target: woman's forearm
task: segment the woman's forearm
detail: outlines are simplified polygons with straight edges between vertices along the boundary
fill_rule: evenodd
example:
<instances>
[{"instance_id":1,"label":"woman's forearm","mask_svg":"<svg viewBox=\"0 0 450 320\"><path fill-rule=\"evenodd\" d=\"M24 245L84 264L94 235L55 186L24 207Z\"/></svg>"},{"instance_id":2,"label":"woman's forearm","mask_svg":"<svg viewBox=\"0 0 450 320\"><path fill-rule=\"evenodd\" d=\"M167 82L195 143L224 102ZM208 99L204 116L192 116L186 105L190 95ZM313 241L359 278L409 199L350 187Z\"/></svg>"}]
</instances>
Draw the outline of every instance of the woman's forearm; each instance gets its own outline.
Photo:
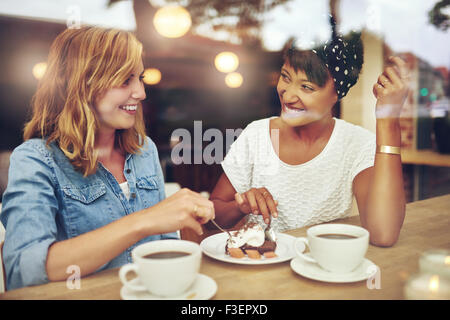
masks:
<instances>
[{"instance_id":1,"label":"woman's forearm","mask_svg":"<svg viewBox=\"0 0 450 320\"><path fill-rule=\"evenodd\" d=\"M120 254L130 246L146 236L139 218L143 212L139 211L120 219L100 228L70 239L53 243L48 250L46 266L48 279L51 281L65 280L68 276L66 272L68 266L73 265L77 265L80 269L80 276L84 276L94 272L100 267Z\"/></svg>"},{"instance_id":2,"label":"woman's forearm","mask_svg":"<svg viewBox=\"0 0 450 320\"><path fill-rule=\"evenodd\" d=\"M396 242L405 216L405 198L401 159L400 155L377 153L375 157L374 172L368 196L367 206L366 208L367 212L365 224L371 233L373 239L381 244L390 245ZM400 146L401 142L401 138L400 127L398 119L377 119L377 145Z\"/></svg>"},{"instance_id":3,"label":"woman's forearm","mask_svg":"<svg viewBox=\"0 0 450 320\"><path fill-rule=\"evenodd\" d=\"M79 268L82 276L92 273L140 240L151 235L168 233L187 227L200 234L202 229L200 223L205 223L214 216L213 204L199 194L184 188L168 198L148 208L133 213L102 227L73 238L52 244L48 250L46 267L49 280L63 280L67 278L66 270L68 266L76 264Z\"/></svg>"}]
</instances>

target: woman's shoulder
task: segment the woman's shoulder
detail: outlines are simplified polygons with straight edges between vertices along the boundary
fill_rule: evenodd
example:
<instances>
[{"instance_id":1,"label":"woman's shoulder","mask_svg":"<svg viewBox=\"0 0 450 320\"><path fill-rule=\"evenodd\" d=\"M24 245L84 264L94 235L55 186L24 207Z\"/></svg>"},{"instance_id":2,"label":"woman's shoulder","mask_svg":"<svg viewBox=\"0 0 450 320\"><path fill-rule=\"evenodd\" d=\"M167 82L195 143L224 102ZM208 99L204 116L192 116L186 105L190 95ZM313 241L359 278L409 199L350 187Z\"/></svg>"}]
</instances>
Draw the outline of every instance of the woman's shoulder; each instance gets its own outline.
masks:
<instances>
[{"instance_id":1,"label":"woman's shoulder","mask_svg":"<svg viewBox=\"0 0 450 320\"><path fill-rule=\"evenodd\" d=\"M272 119L276 118L275 117L271 117L269 118L264 118L255 120L251 122L247 125L246 129L249 128L260 128L258 129L266 128Z\"/></svg>"},{"instance_id":2,"label":"woman's shoulder","mask_svg":"<svg viewBox=\"0 0 450 320\"><path fill-rule=\"evenodd\" d=\"M148 177L161 174L160 161L158 151L156 145L153 140L149 137L145 135L143 145L138 152L132 155L134 165L136 169L136 176L139 181L143 177Z\"/></svg>"},{"instance_id":3,"label":"woman's shoulder","mask_svg":"<svg viewBox=\"0 0 450 320\"><path fill-rule=\"evenodd\" d=\"M256 135L260 135L263 132L269 132L270 120L273 118L265 118L261 119L255 120L249 123L243 130L241 134L241 135L251 137Z\"/></svg>"},{"instance_id":4,"label":"woman's shoulder","mask_svg":"<svg viewBox=\"0 0 450 320\"><path fill-rule=\"evenodd\" d=\"M333 146L332 150L338 154L344 154L347 160L351 163L365 157L371 157L375 154L376 139L376 135L369 130L358 125L342 120L338 120L337 124L339 125L339 133L338 133L335 141L339 141Z\"/></svg>"},{"instance_id":5,"label":"woman's shoulder","mask_svg":"<svg viewBox=\"0 0 450 320\"><path fill-rule=\"evenodd\" d=\"M10 157L10 165L9 170L11 181L13 178L21 180L23 176L32 177L39 173L40 177L47 176L51 177L52 181L55 178L54 171L57 164L55 153L52 146L44 139L34 138L25 141L14 149Z\"/></svg>"},{"instance_id":6,"label":"woman's shoulder","mask_svg":"<svg viewBox=\"0 0 450 320\"><path fill-rule=\"evenodd\" d=\"M25 141L14 149L11 156L18 157L31 157L36 155L41 156L51 157L52 151L51 153L51 148L47 144L47 140L40 138L33 138Z\"/></svg>"},{"instance_id":7,"label":"woman's shoulder","mask_svg":"<svg viewBox=\"0 0 450 320\"><path fill-rule=\"evenodd\" d=\"M367 142L374 142L376 138L376 134L371 131L358 125L348 122L342 119L336 119L336 121L339 126L341 133L346 136L345 137L351 141L362 143Z\"/></svg>"},{"instance_id":8,"label":"woman's shoulder","mask_svg":"<svg viewBox=\"0 0 450 320\"><path fill-rule=\"evenodd\" d=\"M150 137L146 136L142 139L144 140L139 154L136 155L139 157L143 157L145 158L153 156L158 154L156 145L152 139Z\"/></svg>"}]
</instances>

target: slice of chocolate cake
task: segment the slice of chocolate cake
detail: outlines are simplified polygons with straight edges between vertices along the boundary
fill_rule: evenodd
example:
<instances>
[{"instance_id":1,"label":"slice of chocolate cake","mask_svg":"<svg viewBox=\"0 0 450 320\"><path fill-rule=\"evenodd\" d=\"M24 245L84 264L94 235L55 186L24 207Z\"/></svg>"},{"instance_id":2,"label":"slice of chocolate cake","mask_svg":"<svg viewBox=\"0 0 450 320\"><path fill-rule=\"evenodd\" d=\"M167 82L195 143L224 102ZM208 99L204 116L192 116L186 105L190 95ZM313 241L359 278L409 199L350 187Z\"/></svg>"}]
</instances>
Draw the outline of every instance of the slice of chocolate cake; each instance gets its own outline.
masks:
<instances>
[{"instance_id":1,"label":"slice of chocolate cake","mask_svg":"<svg viewBox=\"0 0 450 320\"><path fill-rule=\"evenodd\" d=\"M264 243L260 246L256 247L246 244L240 247L245 253L246 251L247 250L257 250L260 254L264 254L266 252L275 251L276 247L276 242L275 242L265 239Z\"/></svg>"},{"instance_id":2,"label":"slice of chocolate cake","mask_svg":"<svg viewBox=\"0 0 450 320\"><path fill-rule=\"evenodd\" d=\"M228 238L225 248L225 252L233 257L242 258L242 252L252 259L259 259L262 254L270 252L274 254L265 255L265 257L272 257L277 256L273 253L276 249L276 242L271 241L266 239L264 231L260 224L256 222L251 222L243 226L240 230L231 233L232 237L232 242ZM256 251L260 254L253 254L253 251ZM247 251L251 251L252 254L247 254Z\"/></svg>"}]
</instances>

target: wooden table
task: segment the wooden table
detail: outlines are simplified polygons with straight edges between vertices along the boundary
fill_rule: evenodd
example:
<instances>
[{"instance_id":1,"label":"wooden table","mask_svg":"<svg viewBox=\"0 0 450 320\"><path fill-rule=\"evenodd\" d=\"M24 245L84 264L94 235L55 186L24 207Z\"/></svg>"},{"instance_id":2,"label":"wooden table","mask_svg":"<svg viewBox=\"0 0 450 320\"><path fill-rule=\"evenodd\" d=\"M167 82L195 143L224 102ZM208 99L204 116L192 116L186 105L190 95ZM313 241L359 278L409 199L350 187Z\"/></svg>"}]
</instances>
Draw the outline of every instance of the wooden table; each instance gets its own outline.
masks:
<instances>
[{"instance_id":1,"label":"wooden table","mask_svg":"<svg viewBox=\"0 0 450 320\"><path fill-rule=\"evenodd\" d=\"M403 299L403 290L405 283L409 277L418 271L418 259L423 251L434 248L443 248L450 249L450 195L430 199L407 204L405 221L397 244L391 248L369 247L366 257L378 265L381 271L381 289L368 289L366 281L339 284L319 282L307 279L295 273L290 267L290 262L262 266L234 265L212 259L206 256L202 259L201 273L210 276L217 282L218 290L214 298L226 300L230 299L239 300L252 299L256 300L273 299ZM68 289L65 282L55 282L43 285L12 290L0 295L0 299L120 299L119 292L122 286L118 276L118 268L101 272L81 279L81 289ZM359 225L359 217L355 216L334 222ZM286 232L294 236L305 236L307 227Z\"/></svg>"}]
</instances>

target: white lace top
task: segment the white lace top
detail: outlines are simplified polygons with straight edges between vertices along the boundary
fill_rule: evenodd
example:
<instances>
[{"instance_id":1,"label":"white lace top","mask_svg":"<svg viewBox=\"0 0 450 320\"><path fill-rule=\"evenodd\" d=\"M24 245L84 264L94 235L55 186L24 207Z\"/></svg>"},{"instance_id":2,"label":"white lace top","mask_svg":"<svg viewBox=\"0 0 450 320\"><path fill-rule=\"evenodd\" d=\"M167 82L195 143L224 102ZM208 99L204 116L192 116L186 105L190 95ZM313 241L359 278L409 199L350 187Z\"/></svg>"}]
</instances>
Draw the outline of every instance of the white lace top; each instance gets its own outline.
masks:
<instances>
[{"instance_id":1,"label":"white lace top","mask_svg":"<svg viewBox=\"0 0 450 320\"><path fill-rule=\"evenodd\" d=\"M352 183L355 176L365 169L373 166L376 148L376 139L375 134L363 128L339 119L335 119L335 126L327 144L320 154L308 162L298 165L290 165L281 161L275 152L270 139L270 118L251 122L232 145L222 164L225 173L236 191L241 193L253 188L266 187L278 203L278 218L272 220L272 225L278 232L301 227L326 222L347 216L351 213L353 196Z\"/></svg>"}]
</instances>

